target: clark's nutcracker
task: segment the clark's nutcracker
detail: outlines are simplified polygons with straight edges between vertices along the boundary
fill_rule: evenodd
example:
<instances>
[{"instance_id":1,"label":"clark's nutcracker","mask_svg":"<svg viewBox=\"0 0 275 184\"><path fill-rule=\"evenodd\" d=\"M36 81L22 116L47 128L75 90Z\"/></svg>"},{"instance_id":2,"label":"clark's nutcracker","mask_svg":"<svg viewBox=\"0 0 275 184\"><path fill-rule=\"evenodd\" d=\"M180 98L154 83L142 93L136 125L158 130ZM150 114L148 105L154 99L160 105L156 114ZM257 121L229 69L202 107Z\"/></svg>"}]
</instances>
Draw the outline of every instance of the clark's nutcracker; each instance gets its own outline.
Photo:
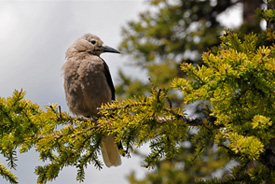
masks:
<instances>
[{"instance_id":1,"label":"clark's nutcracker","mask_svg":"<svg viewBox=\"0 0 275 184\"><path fill-rule=\"evenodd\" d=\"M110 102L115 99L115 91L111 76L107 65L103 59L99 55L105 52L121 53L120 52L104 44L99 37L91 34L85 34L85 35L76 40L67 50L66 55L67 60L63 67L64 75L64 86L67 104L71 112L77 115L86 117L97 116L98 110L96 109L104 103ZM102 139L101 146L102 156L107 167L121 165L121 161L117 145L113 136L114 135L105 135Z\"/></svg>"}]
</instances>

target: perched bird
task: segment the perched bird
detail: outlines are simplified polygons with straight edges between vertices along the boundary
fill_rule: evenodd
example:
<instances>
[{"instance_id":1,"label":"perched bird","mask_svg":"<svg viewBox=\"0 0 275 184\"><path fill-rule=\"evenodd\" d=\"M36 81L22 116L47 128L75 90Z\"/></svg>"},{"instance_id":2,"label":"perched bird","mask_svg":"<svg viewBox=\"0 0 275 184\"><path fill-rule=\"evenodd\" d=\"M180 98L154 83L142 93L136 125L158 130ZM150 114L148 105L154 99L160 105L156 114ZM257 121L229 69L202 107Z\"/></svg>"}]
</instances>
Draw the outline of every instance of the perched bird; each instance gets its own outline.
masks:
<instances>
[{"instance_id":1,"label":"perched bird","mask_svg":"<svg viewBox=\"0 0 275 184\"><path fill-rule=\"evenodd\" d=\"M64 75L64 86L67 104L70 111L76 115L87 117L96 116L98 112L97 108L101 106L104 103L110 102L115 99L115 91L109 69L105 61L99 55L105 52L120 53L120 52L104 44L100 38L94 35L88 33L76 40L67 50L66 55L67 60L63 67ZM107 167L121 165L121 159L119 154L118 147L113 136L114 135L106 135L102 139L101 146L102 156Z\"/></svg>"}]
</instances>

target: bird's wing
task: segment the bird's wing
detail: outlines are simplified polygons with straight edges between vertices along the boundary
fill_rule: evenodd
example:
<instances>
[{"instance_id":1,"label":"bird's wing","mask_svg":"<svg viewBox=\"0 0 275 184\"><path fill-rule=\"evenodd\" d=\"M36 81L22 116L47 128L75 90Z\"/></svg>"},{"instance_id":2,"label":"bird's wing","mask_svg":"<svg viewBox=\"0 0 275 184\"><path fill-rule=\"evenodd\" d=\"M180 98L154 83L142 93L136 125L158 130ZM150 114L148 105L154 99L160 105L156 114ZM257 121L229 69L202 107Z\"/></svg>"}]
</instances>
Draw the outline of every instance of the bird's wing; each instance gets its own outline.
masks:
<instances>
[{"instance_id":1,"label":"bird's wing","mask_svg":"<svg viewBox=\"0 0 275 184\"><path fill-rule=\"evenodd\" d=\"M109 68L105 61L103 59L104 67L104 73L107 80L107 82L111 90L112 96L112 100L115 100L115 90L111 75L109 69Z\"/></svg>"}]
</instances>

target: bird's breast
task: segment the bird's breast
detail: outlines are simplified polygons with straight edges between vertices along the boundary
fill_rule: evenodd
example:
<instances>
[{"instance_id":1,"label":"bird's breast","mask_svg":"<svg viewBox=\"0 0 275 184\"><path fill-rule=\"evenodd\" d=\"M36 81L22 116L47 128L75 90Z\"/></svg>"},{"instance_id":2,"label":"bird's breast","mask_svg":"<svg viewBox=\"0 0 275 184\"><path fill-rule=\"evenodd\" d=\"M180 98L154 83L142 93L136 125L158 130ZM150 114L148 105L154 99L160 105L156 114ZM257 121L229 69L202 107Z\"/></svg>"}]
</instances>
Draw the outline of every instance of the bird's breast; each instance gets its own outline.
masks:
<instances>
[{"instance_id":1,"label":"bird's breast","mask_svg":"<svg viewBox=\"0 0 275 184\"><path fill-rule=\"evenodd\" d=\"M82 59L71 58L65 63L63 68L64 72L64 87L66 95L67 104L69 108L73 113L77 115L88 116L94 116L98 113L97 108L101 106L103 102L104 103L111 102L111 91L104 73L104 62L101 58L97 57L90 57Z\"/></svg>"}]
</instances>

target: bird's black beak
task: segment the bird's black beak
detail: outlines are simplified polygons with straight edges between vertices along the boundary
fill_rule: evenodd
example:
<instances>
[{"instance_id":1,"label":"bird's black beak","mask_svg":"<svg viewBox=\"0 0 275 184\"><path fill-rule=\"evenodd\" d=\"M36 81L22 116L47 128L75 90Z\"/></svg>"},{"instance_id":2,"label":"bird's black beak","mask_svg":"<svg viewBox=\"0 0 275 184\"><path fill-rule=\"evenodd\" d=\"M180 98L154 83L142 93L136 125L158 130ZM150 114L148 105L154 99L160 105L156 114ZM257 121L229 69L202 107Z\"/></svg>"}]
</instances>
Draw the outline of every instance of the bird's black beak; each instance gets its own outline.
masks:
<instances>
[{"instance_id":1,"label":"bird's black beak","mask_svg":"<svg viewBox=\"0 0 275 184\"><path fill-rule=\"evenodd\" d=\"M119 51L111 47L107 46L104 45L104 46L99 47L99 50L103 52L108 52L117 53L121 53Z\"/></svg>"}]
</instances>

